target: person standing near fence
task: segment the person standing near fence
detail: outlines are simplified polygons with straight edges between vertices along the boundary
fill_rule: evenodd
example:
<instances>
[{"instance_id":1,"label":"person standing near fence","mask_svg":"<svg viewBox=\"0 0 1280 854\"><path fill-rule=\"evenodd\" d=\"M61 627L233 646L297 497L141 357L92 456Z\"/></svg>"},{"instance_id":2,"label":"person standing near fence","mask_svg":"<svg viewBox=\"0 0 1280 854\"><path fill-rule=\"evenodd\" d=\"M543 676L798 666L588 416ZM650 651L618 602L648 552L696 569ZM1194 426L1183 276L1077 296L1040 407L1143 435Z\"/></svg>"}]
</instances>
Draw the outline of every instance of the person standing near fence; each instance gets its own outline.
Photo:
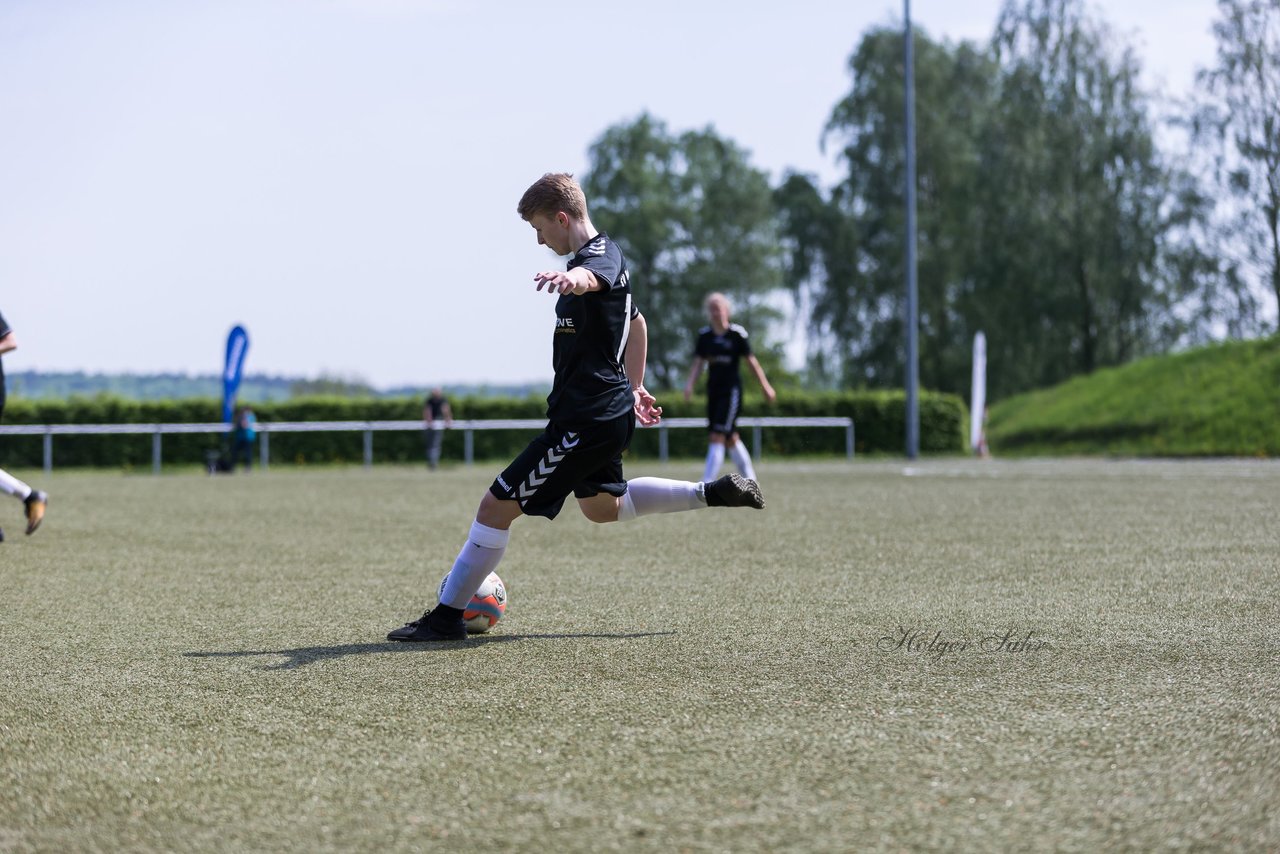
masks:
<instances>
[{"instance_id":1,"label":"person standing near fence","mask_svg":"<svg viewBox=\"0 0 1280 854\"><path fill-rule=\"evenodd\" d=\"M429 468L433 470L438 468L441 452L444 430L452 426L453 415L450 404L445 397L441 388L434 388L424 404L423 417L426 445L426 457Z\"/></svg>"},{"instance_id":2,"label":"person standing near fence","mask_svg":"<svg viewBox=\"0 0 1280 854\"><path fill-rule=\"evenodd\" d=\"M232 434L232 469L238 463L242 463L246 472L251 471L254 444L256 440L256 415L250 407L244 406L236 410Z\"/></svg>"},{"instance_id":3,"label":"person standing near fence","mask_svg":"<svg viewBox=\"0 0 1280 854\"><path fill-rule=\"evenodd\" d=\"M741 408L742 383L738 363L744 359L759 383L767 402L772 403L777 397L761 365L751 350L747 332L742 326L730 322L731 308L727 297L721 293L713 293L707 297L705 307L711 324L700 329L695 348L695 356L684 392L685 400L690 400L704 365L709 365L707 388L709 445L705 463L703 481L715 479L727 452L745 477L755 481L756 477L750 455L736 430L736 424Z\"/></svg>"},{"instance_id":4,"label":"person standing near fence","mask_svg":"<svg viewBox=\"0 0 1280 854\"><path fill-rule=\"evenodd\" d=\"M0 468L0 490L17 498L24 503L25 513L27 523L26 534L30 535L39 527L45 514L48 498L47 493L35 489ZM18 344L16 336L0 314L0 357L16 349ZM2 358L0 358L0 418L2 418L6 395ZM0 529L0 541L3 541L3 533Z\"/></svg>"}]
</instances>

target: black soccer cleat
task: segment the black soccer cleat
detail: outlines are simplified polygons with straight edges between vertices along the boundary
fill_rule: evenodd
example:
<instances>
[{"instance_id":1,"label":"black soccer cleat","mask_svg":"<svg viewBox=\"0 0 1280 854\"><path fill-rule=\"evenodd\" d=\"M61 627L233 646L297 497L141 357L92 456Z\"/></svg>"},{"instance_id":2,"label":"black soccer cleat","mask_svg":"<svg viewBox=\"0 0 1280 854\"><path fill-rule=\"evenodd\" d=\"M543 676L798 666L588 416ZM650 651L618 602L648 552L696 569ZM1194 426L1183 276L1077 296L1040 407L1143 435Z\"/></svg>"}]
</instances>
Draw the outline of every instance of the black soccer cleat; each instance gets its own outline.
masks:
<instances>
[{"instance_id":1,"label":"black soccer cleat","mask_svg":"<svg viewBox=\"0 0 1280 854\"><path fill-rule=\"evenodd\" d=\"M45 514L48 498L45 492L38 490L33 490L28 497L24 500L27 523L26 534L30 535L38 528Z\"/></svg>"},{"instance_id":2,"label":"black soccer cleat","mask_svg":"<svg viewBox=\"0 0 1280 854\"><path fill-rule=\"evenodd\" d=\"M410 642L452 641L467 640L466 626L460 615L455 621L437 616L433 617L432 612L428 611L422 617L388 633L387 639L391 641Z\"/></svg>"},{"instance_id":3,"label":"black soccer cleat","mask_svg":"<svg viewBox=\"0 0 1280 854\"><path fill-rule=\"evenodd\" d=\"M750 507L756 509L764 509L765 503L758 482L734 473L704 484L704 495L708 506L739 507Z\"/></svg>"}]
</instances>

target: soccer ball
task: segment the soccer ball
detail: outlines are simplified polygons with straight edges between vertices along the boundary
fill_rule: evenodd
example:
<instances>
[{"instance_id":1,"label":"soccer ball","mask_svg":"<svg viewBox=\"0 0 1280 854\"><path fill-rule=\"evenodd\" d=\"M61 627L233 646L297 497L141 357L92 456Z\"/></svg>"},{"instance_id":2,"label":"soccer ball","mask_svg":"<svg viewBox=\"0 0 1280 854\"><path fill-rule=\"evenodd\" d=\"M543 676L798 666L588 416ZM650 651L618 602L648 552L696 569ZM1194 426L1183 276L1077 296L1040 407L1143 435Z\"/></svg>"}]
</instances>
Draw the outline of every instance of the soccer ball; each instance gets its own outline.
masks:
<instances>
[{"instance_id":1,"label":"soccer ball","mask_svg":"<svg viewBox=\"0 0 1280 854\"><path fill-rule=\"evenodd\" d=\"M495 572L490 572L464 609L463 620L469 633L484 633L490 630L504 615L507 602L507 594L504 583ZM445 586L449 577L448 572L441 581L438 592L438 599L442 598Z\"/></svg>"}]
</instances>

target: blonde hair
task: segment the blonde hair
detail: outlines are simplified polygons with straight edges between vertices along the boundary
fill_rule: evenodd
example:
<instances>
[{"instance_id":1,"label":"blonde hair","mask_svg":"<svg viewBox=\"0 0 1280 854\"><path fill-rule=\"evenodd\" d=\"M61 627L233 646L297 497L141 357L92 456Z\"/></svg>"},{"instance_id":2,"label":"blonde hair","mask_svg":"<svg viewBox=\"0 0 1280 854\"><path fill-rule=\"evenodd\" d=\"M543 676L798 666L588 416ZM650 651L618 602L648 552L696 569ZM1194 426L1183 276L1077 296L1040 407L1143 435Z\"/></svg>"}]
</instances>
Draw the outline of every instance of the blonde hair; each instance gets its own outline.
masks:
<instances>
[{"instance_id":1,"label":"blonde hair","mask_svg":"<svg viewBox=\"0 0 1280 854\"><path fill-rule=\"evenodd\" d=\"M707 296L704 302L704 309L709 309L712 304L716 302L723 302L727 311L732 312L732 306L727 296L721 292L713 292Z\"/></svg>"},{"instance_id":2,"label":"blonde hair","mask_svg":"<svg viewBox=\"0 0 1280 854\"><path fill-rule=\"evenodd\" d=\"M585 194L576 180L568 173L546 173L525 191L517 207L517 211L521 218L527 221L534 215L541 214L552 216L561 210L574 220L583 220L588 215Z\"/></svg>"}]
</instances>

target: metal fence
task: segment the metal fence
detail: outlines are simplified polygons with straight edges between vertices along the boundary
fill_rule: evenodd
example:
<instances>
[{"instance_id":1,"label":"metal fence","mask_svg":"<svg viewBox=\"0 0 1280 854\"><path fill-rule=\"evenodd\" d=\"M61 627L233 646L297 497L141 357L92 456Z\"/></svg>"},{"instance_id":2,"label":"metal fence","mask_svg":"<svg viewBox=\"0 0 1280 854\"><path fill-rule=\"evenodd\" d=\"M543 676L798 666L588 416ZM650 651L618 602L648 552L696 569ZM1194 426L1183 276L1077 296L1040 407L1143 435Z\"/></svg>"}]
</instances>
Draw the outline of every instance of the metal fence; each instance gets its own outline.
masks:
<instances>
[{"instance_id":1,"label":"metal fence","mask_svg":"<svg viewBox=\"0 0 1280 854\"><path fill-rule=\"evenodd\" d=\"M157 423L153 424L73 424L0 426L0 435L41 435L43 439L43 467L46 474L53 470L54 436L118 434L151 435L153 472L160 473L162 461L162 437L167 434L226 434L229 426L221 423ZM363 432L363 463L367 467L373 464L373 436L375 432L396 431L423 431L422 421L396 421L263 422L257 424L260 465L265 470L270 462L270 438L273 433L309 432ZM738 419L739 428L751 428L753 453L757 459L762 456L762 428L815 427L844 428L847 458L853 459L855 437L853 420L846 417L757 417ZM482 430L526 429L533 431L540 430L547 424L545 419L455 420L449 429L464 432L464 460L467 465L474 463L474 432ZM659 459L664 462L668 460L668 431L672 429L706 428L706 420L699 418L671 418L655 426L640 429L659 431Z\"/></svg>"}]
</instances>

